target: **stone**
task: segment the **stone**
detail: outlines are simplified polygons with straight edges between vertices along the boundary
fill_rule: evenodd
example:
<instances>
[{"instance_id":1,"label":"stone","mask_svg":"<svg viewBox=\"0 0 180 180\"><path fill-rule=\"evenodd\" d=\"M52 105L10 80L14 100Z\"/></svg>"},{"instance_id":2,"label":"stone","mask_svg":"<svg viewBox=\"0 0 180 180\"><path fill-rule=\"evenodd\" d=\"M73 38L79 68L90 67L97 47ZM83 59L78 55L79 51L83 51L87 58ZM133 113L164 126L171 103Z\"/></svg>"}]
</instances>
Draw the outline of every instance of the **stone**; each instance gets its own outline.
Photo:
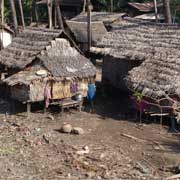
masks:
<instances>
[{"instance_id":1,"label":"stone","mask_svg":"<svg viewBox=\"0 0 180 180\"><path fill-rule=\"evenodd\" d=\"M82 128L78 127L74 127L72 130L72 133L75 134L80 135L84 134L84 130Z\"/></svg>"},{"instance_id":2,"label":"stone","mask_svg":"<svg viewBox=\"0 0 180 180\"><path fill-rule=\"evenodd\" d=\"M47 118L54 121L55 119L52 115L48 115Z\"/></svg>"},{"instance_id":3,"label":"stone","mask_svg":"<svg viewBox=\"0 0 180 180\"><path fill-rule=\"evenodd\" d=\"M66 133L71 133L72 129L73 129L71 124L67 123L64 123L61 128L61 132Z\"/></svg>"}]
</instances>

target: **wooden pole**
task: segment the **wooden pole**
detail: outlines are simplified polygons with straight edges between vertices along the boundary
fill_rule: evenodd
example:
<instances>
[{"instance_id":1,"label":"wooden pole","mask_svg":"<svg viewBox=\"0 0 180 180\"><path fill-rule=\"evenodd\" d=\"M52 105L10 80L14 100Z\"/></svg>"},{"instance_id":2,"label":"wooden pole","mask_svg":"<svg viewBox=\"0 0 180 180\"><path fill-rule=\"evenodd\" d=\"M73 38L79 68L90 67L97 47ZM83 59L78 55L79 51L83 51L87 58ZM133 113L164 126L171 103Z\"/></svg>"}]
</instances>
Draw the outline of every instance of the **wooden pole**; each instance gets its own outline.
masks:
<instances>
[{"instance_id":1,"label":"wooden pole","mask_svg":"<svg viewBox=\"0 0 180 180\"><path fill-rule=\"evenodd\" d=\"M111 2L110 7L110 11L113 12L113 0L110 0L110 4Z\"/></svg>"},{"instance_id":2,"label":"wooden pole","mask_svg":"<svg viewBox=\"0 0 180 180\"><path fill-rule=\"evenodd\" d=\"M90 0L87 0L87 34L88 38L87 36L88 42L88 52L90 56L91 41L92 36L91 27L91 4Z\"/></svg>"},{"instance_id":3,"label":"wooden pole","mask_svg":"<svg viewBox=\"0 0 180 180\"><path fill-rule=\"evenodd\" d=\"M57 25L57 10L55 6L54 7L54 27L58 26Z\"/></svg>"},{"instance_id":4,"label":"wooden pole","mask_svg":"<svg viewBox=\"0 0 180 180\"><path fill-rule=\"evenodd\" d=\"M87 12L86 11L87 0L84 0L83 9L83 13Z\"/></svg>"},{"instance_id":5,"label":"wooden pole","mask_svg":"<svg viewBox=\"0 0 180 180\"><path fill-rule=\"evenodd\" d=\"M1 22L3 26L4 24L4 0L1 0Z\"/></svg>"},{"instance_id":6,"label":"wooden pole","mask_svg":"<svg viewBox=\"0 0 180 180\"><path fill-rule=\"evenodd\" d=\"M166 23L171 24L172 22L171 12L170 7L170 0L163 0L164 10L165 19Z\"/></svg>"},{"instance_id":7,"label":"wooden pole","mask_svg":"<svg viewBox=\"0 0 180 180\"><path fill-rule=\"evenodd\" d=\"M157 4L157 0L154 0L154 4L155 12L156 24L158 21L158 15Z\"/></svg>"},{"instance_id":8,"label":"wooden pole","mask_svg":"<svg viewBox=\"0 0 180 180\"><path fill-rule=\"evenodd\" d=\"M28 120L30 118L31 114L31 103L29 102L27 102L27 114Z\"/></svg>"},{"instance_id":9,"label":"wooden pole","mask_svg":"<svg viewBox=\"0 0 180 180\"><path fill-rule=\"evenodd\" d=\"M59 4L57 0L55 0L55 8L56 6L58 20L59 26L62 30L64 30L64 26L63 23L61 10Z\"/></svg>"},{"instance_id":10,"label":"wooden pole","mask_svg":"<svg viewBox=\"0 0 180 180\"><path fill-rule=\"evenodd\" d=\"M14 28L14 29L17 34L18 27L17 16L15 6L14 0L10 0L11 9L13 18Z\"/></svg>"},{"instance_id":11,"label":"wooden pole","mask_svg":"<svg viewBox=\"0 0 180 180\"><path fill-rule=\"evenodd\" d=\"M35 0L33 0L33 7L35 15L35 19L38 26L39 19L38 12L38 8L36 4Z\"/></svg>"},{"instance_id":12,"label":"wooden pole","mask_svg":"<svg viewBox=\"0 0 180 180\"><path fill-rule=\"evenodd\" d=\"M52 29L52 0L48 0L47 2L48 14L49 24L49 28Z\"/></svg>"},{"instance_id":13,"label":"wooden pole","mask_svg":"<svg viewBox=\"0 0 180 180\"><path fill-rule=\"evenodd\" d=\"M22 1L20 0L18 0L20 11L21 16L21 20L23 28L25 28L24 14L23 12Z\"/></svg>"}]
</instances>

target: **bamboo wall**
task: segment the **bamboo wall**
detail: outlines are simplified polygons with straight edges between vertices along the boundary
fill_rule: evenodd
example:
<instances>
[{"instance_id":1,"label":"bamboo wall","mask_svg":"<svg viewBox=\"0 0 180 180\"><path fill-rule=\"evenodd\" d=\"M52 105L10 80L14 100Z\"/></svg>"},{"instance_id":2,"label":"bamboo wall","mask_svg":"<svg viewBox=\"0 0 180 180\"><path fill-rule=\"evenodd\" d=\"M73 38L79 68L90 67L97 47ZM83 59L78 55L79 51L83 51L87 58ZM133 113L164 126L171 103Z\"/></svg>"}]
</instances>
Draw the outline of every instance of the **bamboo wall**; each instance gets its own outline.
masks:
<instances>
[{"instance_id":1,"label":"bamboo wall","mask_svg":"<svg viewBox=\"0 0 180 180\"><path fill-rule=\"evenodd\" d=\"M43 79L40 80L38 80L31 82L30 86L20 85L16 85L11 87L11 97L21 102L25 102L29 101L34 102L43 101L44 99L44 91L46 86L51 89L52 95L52 99L56 100L59 99L69 98L75 95L75 93L72 93L71 90L71 83L77 83L78 85L78 93L80 93L85 97L87 96L88 84L88 79L77 80L73 82L67 81L62 81L56 82L58 81L49 82L47 86L47 81L43 81ZM82 85L83 82L83 87Z\"/></svg>"}]
</instances>

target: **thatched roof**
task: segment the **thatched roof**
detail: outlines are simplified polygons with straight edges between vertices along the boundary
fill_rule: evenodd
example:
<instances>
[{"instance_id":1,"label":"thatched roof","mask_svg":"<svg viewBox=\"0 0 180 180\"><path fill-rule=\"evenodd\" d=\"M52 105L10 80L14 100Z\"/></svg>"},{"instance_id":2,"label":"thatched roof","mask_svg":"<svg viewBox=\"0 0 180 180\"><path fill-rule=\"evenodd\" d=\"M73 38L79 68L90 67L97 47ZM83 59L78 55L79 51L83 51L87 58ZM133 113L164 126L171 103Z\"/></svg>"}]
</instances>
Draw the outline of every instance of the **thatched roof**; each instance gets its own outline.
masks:
<instances>
[{"instance_id":1,"label":"thatched roof","mask_svg":"<svg viewBox=\"0 0 180 180\"><path fill-rule=\"evenodd\" d=\"M23 69L35 59L37 55L41 53L41 51L45 50L47 45L48 46L51 42L51 40L53 40L58 37L62 34L62 31L60 30L39 29L36 28L27 28L17 35L17 37L13 38L13 40L11 44L6 48L1 51L0 52L0 64L2 64L10 68L12 68Z\"/></svg>"},{"instance_id":2,"label":"thatched roof","mask_svg":"<svg viewBox=\"0 0 180 180\"><path fill-rule=\"evenodd\" d=\"M123 16L125 16L125 13L118 13L102 12L91 12L91 21L93 22L100 21L106 24L109 24L122 19ZM77 16L71 19L72 21L83 22L87 22L87 13L82 13Z\"/></svg>"},{"instance_id":3,"label":"thatched roof","mask_svg":"<svg viewBox=\"0 0 180 180\"><path fill-rule=\"evenodd\" d=\"M132 2L128 2L129 5L142 12L150 12L154 11L154 2L148 2L142 3ZM157 2L157 6L158 8L163 7L163 3L161 2Z\"/></svg>"},{"instance_id":4,"label":"thatched roof","mask_svg":"<svg viewBox=\"0 0 180 180\"><path fill-rule=\"evenodd\" d=\"M92 77L96 75L96 70L92 63L86 58L79 53L75 48L71 47L70 43L66 39L62 38L58 38L51 42L51 46L48 46L44 52L39 55L34 63L29 67L24 70L17 73L11 76L3 81L12 86L16 84L24 84L28 85L29 84L34 80L42 79L42 77L38 75L37 74L38 70L40 70L45 69L48 73L46 77L43 76L43 78L50 78L54 79L59 80L78 78L87 78Z\"/></svg>"},{"instance_id":5,"label":"thatched roof","mask_svg":"<svg viewBox=\"0 0 180 180\"><path fill-rule=\"evenodd\" d=\"M87 29L87 22L70 21L66 21L71 31L74 35L77 42L82 43L86 43L88 42ZM103 23L96 21L98 22L93 22L91 23L92 39L92 43L95 44L102 39L103 35L107 33L107 31Z\"/></svg>"},{"instance_id":6,"label":"thatched roof","mask_svg":"<svg viewBox=\"0 0 180 180\"><path fill-rule=\"evenodd\" d=\"M135 68L130 71L127 80L127 84L129 88L133 91L141 92L145 96L155 99L161 98L167 94L172 94L180 96L180 37L180 27L176 26L150 25L143 28L143 36L141 30L138 34L136 30L133 34L137 36L136 37L135 43L137 47L135 49L139 48L139 51L144 54L145 60L140 66ZM150 52L151 51L154 53L150 54Z\"/></svg>"},{"instance_id":7,"label":"thatched roof","mask_svg":"<svg viewBox=\"0 0 180 180\"><path fill-rule=\"evenodd\" d=\"M155 13L147 13L149 14L144 14L136 16L133 18L145 20L155 21L156 19L156 17ZM166 19L165 18L163 14L158 14L158 16L157 14L158 20L162 21Z\"/></svg>"},{"instance_id":8,"label":"thatched roof","mask_svg":"<svg viewBox=\"0 0 180 180\"><path fill-rule=\"evenodd\" d=\"M175 26L168 26L164 24L157 24L141 21L129 19L120 22L116 25L113 26L112 31L107 33L97 45L98 46L91 49L94 53L100 53L106 55L112 56L116 58L134 60L139 60L143 61L152 57L153 57L156 52L160 52L164 53L173 51L177 50L180 46L179 45L179 37L180 31L179 27Z\"/></svg>"},{"instance_id":9,"label":"thatched roof","mask_svg":"<svg viewBox=\"0 0 180 180\"><path fill-rule=\"evenodd\" d=\"M90 61L90 60L85 57L78 52L75 48L71 47L70 43L65 39L60 38L62 39L56 39L56 43L52 44L52 47L47 49L44 54L38 57L42 62L44 66L54 77L61 77L59 78L71 77L82 78L95 76L96 72L96 70L94 66Z\"/></svg>"}]
</instances>

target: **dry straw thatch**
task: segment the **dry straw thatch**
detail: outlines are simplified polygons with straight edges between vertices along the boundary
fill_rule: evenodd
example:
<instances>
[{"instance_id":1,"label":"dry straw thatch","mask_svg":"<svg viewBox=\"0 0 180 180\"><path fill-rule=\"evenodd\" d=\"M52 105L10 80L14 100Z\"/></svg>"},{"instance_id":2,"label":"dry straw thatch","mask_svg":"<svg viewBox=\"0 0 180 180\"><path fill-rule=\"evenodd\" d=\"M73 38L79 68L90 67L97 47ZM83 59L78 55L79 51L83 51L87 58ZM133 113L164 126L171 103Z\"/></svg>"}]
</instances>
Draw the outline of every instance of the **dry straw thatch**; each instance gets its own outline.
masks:
<instances>
[{"instance_id":1,"label":"dry straw thatch","mask_svg":"<svg viewBox=\"0 0 180 180\"><path fill-rule=\"evenodd\" d=\"M166 94L174 94L180 96L180 42L180 27L177 25L170 25L150 23L142 21L134 20L127 18L126 20L122 21L112 27L112 31L105 35L101 42L98 43L98 48L94 48L93 51L99 53L115 57L119 59L128 60L140 60L144 62L138 67L134 68L130 71L128 76L126 80L128 86L130 90L141 92L145 96L156 99L163 97Z\"/></svg>"},{"instance_id":2,"label":"dry straw thatch","mask_svg":"<svg viewBox=\"0 0 180 180\"><path fill-rule=\"evenodd\" d=\"M72 47L68 39L63 38L59 38L59 34L63 31L58 31L42 30L34 29L32 30L26 30L17 36L9 47L3 50L0 54L3 58L0 61L1 63L9 66L12 68L16 67L24 71L21 71L11 76L3 81L11 85L20 83L23 84L30 84L33 80L41 78L35 74L40 69L46 69L51 77L55 79L63 80L67 78L85 78L94 77L96 73L96 70L92 63L85 57L78 52L74 47ZM10 48L15 47L16 44L16 47L12 53L7 54L7 57L4 57L4 54L8 52ZM30 53L26 54L27 51L30 51ZM19 42L20 38L22 43ZM13 55L16 57L13 59ZM28 48L32 48L28 50ZM18 56L15 55L18 54ZM12 58L9 57L12 56Z\"/></svg>"}]
</instances>

